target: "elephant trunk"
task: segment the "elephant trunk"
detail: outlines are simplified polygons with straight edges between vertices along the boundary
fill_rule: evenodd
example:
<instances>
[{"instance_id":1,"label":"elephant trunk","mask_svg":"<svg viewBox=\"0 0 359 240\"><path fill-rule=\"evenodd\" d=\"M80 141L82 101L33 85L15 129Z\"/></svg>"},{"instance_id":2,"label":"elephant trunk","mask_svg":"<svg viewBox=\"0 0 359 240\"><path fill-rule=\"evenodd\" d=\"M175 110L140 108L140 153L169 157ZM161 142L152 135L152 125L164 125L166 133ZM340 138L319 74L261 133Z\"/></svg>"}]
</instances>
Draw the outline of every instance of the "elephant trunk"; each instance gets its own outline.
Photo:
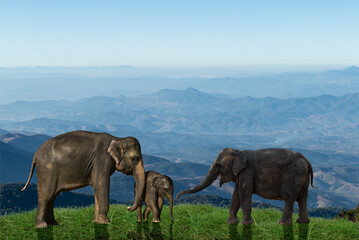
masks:
<instances>
[{"instance_id":1,"label":"elephant trunk","mask_svg":"<svg viewBox=\"0 0 359 240\"><path fill-rule=\"evenodd\" d=\"M136 210L140 203L142 195L143 195L145 184L145 171L143 165L143 161L141 160L138 165L134 168L133 173L133 175L135 179L136 184L135 185L135 198L134 203L132 207L128 207L128 210L132 212Z\"/></svg>"},{"instance_id":2,"label":"elephant trunk","mask_svg":"<svg viewBox=\"0 0 359 240\"><path fill-rule=\"evenodd\" d=\"M196 186L190 189L184 190L178 193L176 197L177 199L181 196L185 194L190 194L198 192L206 188L212 184L216 179L219 174L219 166L217 162L219 161L215 160L213 163L206 176L199 185Z\"/></svg>"},{"instance_id":3,"label":"elephant trunk","mask_svg":"<svg viewBox=\"0 0 359 240\"><path fill-rule=\"evenodd\" d=\"M174 221L173 214L173 192L172 194L168 194L167 198L169 202L170 208L170 213L171 221Z\"/></svg>"}]
</instances>

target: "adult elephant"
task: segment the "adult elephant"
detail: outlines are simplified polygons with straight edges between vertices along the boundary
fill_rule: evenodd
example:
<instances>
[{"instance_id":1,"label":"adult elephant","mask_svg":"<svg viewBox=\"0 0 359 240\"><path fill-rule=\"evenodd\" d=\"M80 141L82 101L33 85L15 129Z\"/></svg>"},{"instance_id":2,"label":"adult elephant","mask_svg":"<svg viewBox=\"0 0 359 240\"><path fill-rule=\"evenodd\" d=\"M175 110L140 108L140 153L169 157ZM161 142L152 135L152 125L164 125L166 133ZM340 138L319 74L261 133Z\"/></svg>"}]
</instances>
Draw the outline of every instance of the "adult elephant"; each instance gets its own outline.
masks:
<instances>
[{"instance_id":1,"label":"adult elephant","mask_svg":"<svg viewBox=\"0 0 359 240\"><path fill-rule=\"evenodd\" d=\"M177 198L185 194L189 194L198 192L211 185L218 176L220 180L220 188L225 182L233 181L235 185L229 212L228 224L238 223L237 212L242 205L243 216L242 225L252 224L253 220L251 216L251 202L253 193L267 199L284 200L285 204L282 217L278 222L282 225L288 225L292 223L292 215L294 203L297 200L299 207L299 217L296 223L309 223L310 220L307 209L307 201L310 178L312 187L313 187L313 171L310 162L300 153L284 149L263 149L254 151L246 150L238 150L227 148L221 152L213 163L204 180L198 185L188 190L184 190L177 194Z\"/></svg>"},{"instance_id":2,"label":"adult elephant","mask_svg":"<svg viewBox=\"0 0 359 240\"><path fill-rule=\"evenodd\" d=\"M136 181L135 200L133 206L128 208L129 211L134 211L138 206L144 191L145 181L145 174L140 144L137 139L132 137L120 138L104 133L98 133L83 131L75 131L60 135L49 140L40 146L34 155L30 175L27 182L22 191L26 188L30 181L36 164L37 165L38 191L38 204L35 227L40 228L58 224L54 217L53 207L56 196L61 192L75 189L90 185L94 188L95 194L95 215L93 221L102 224L110 222L107 216L109 208L109 193L110 177L116 170L128 175L133 175Z\"/></svg>"}]
</instances>

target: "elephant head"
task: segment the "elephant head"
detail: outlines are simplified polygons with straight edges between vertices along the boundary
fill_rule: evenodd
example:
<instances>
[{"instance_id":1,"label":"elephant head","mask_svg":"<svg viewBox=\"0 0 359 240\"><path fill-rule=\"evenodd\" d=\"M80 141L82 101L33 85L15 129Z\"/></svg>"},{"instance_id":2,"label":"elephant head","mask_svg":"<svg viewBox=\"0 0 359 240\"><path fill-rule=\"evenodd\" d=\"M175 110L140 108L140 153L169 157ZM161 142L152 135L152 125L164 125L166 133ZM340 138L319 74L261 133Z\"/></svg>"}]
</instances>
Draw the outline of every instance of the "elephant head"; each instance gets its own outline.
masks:
<instances>
[{"instance_id":1,"label":"elephant head","mask_svg":"<svg viewBox=\"0 0 359 240\"><path fill-rule=\"evenodd\" d=\"M132 137L127 137L127 138L116 140L112 140L112 141L107 151L116 162L115 166L117 170L127 175L132 175L135 179L136 185L135 194L135 198L133 206L128 208L129 211L134 211L138 206L140 202L142 195L144 191L145 181L145 172L143 164L143 159L141 151L141 146L137 139Z\"/></svg>"},{"instance_id":2,"label":"elephant head","mask_svg":"<svg viewBox=\"0 0 359 240\"><path fill-rule=\"evenodd\" d=\"M166 198L169 202L170 206L170 216L172 221L174 221L173 216L173 199L174 187L172 179L166 176L163 176L159 177L155 177L153 180L152 184L156 190L157 190L159 195Z\"/></svg>"},{"instance_id":3,"label":"elephant head","mask_svg":"<svg viewBox=\"0 0 359 240\"><path fill-rule=\"evenodd\" d=\"M182 195L186 194L190 194L198 192L206 188L212 184L216 179L219 175L220 181L220 187L225 183L231 181L235 181L237 177L240 173L246 166L246 159L240 151L229 148L226 148L219 154L217 158L212 164L206 176L200 184L190 189L184 190L177 194L177 199Z\"/></svg>"}]
</instances>

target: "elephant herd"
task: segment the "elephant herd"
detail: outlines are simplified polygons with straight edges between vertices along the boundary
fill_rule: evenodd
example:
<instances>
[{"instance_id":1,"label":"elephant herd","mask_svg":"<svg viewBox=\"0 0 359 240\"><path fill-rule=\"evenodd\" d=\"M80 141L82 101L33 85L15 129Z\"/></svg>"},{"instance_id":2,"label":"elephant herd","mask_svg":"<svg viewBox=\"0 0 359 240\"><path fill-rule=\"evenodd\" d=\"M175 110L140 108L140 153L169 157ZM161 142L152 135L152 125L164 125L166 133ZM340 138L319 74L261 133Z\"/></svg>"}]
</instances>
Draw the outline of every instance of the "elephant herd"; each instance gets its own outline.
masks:
<instances>
[{"instance_id":1,"label":"elephant herd","mask_svg":"<svg viewBox=\"0 0 359 240\"><path fill-rule=\"evenodd\" d=\"M28 180L22 191L26 189L37 165L38 191L38 204L35 227L40 228L58 224L55 219L53 209L55 199L60 192L68 191L90 185L94 188L95 196L95 211L93 222L104 224L110 222L107 216L109 208L109 195L110 177L116 170L127 175L131 175L135 178L134 192L135 196L134 203L128 210L132 212L137 209L137 221L148 220L149 214L152 210L153 222L159 222L163 204L164 198L169 199L171 220L173 221L172 211L174 186L170 177L151 171L145 172L139 140L133 137L119 138L106 133L97 133L85 131L74 131L57 136L43 143L35 153ZM228 224L238 223L237 212L242 206L243 215L242 224L252 224L251 209L252 193L267 199L284 200L285 204L282 217L279 221L280 224L285 225L291 224L294 202L298 201L299 213L298 223L309 223L307 203L309 183L313 188L313 172L310 162L300 153L284 149L238 150L227 148L219 153L202 182L193 188L182 191L177 194L177 198L185 194L189 194L198 192L209 186L219 177L220 186L230 181L234 182L235 186L229 210ZM142 201L146 202L146 208L142 215Z\"/></svg>"}]
</instances>

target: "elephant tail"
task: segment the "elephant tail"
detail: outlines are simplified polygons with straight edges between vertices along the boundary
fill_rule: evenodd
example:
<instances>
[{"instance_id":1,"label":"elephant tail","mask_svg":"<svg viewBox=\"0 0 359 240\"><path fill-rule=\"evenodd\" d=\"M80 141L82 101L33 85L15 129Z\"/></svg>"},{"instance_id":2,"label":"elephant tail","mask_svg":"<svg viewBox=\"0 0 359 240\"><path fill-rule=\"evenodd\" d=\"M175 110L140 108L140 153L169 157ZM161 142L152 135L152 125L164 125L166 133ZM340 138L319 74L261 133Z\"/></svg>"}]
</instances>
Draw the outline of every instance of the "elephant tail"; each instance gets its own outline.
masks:
<instances>
[{"instance_id":1,"label":"elephant tail","mask_svg":"<svg viewBox=\"0 0 359 240\"><path fill-rule=\"evenodd\" d=\"M313 170L311 165L308 159L305 158L305 160L306 160L308 164L308 168L311 180L311 186L316 189L318 188L313 185L313 178L314 180L313 174Z\"/></svg>"},{"instance_id":2,"label":"elephant tail","mask_svg":"<svg viewBox=\"0 0 359 240\"><path fill-rule=\"evenodd\" d=\"M36 159L37 161L36 154L33 158L32 164L30 172L29 177L25 185L21 191L24 191L30 182L31 179L33 175L36 164Z\"/></svg>"}]
</instances>

